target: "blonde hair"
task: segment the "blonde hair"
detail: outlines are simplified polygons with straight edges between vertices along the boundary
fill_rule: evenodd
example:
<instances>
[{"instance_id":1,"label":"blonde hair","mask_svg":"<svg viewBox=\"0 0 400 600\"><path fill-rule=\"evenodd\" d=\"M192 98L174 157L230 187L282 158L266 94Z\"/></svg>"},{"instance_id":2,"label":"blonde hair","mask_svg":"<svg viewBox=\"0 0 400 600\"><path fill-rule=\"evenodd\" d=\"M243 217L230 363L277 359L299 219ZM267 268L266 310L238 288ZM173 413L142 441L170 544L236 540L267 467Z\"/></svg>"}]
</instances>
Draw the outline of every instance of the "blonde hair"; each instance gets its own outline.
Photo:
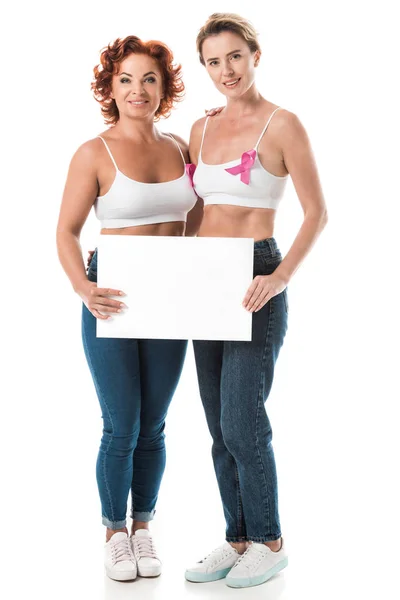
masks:
<instances>
[{"instance_id":1,"label":"blonde hair","mask_svg":"<svg viewBox=\"0 0 400 600\"><path fill-rule=\"evenodd\" d=\"M261 55L261 49L257 37L257 33L254 27L249 21L238 15L233 13L213 13L207 20L205 24L200 30L197 36L196 43L200 61L204 66L205 64L202 54L202 47L204 42L207 37L218 34L224 31L229 31L238 35L243 38L252 52L259 51Z\"/></svg>"}]
</instances>

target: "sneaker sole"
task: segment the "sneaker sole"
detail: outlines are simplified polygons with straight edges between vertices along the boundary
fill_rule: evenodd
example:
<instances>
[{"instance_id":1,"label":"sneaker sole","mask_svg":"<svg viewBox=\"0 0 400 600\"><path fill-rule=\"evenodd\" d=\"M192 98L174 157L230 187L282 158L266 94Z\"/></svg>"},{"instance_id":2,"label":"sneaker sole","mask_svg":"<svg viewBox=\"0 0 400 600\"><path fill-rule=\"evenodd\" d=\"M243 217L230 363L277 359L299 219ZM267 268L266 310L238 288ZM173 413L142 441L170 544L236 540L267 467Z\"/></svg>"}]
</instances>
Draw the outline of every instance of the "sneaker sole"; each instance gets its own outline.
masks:
<instances>
[{"instance_id":1,"label":"sneaker sole","mask_svg":"<svg viewBox=\"0 0 400 600\"><path fill-rule=\"evenodd\" d=\"M138 573L136 574L140 577L156 577L160 575L161 573L161 566L157 568L144 569L142 568L138 569Z\"/></svg>"},{"instance_id":2,"label":"sneaker sole","mask_svg":"<svg viewBox=\"0 0 400 600\"><path fill-rule=\"evenodd\" d=\"M200 583L209 582L219 580L225 578L230 571L232 567L211 573L201 573L189 571L185 571L185 576L186 580L191 582Z\"/></svg>"},{"instance_id":3,"label":"sneaker sole","mask_svg":"<svg viewBox=\"0 0 400 600\"><path fill-rule=\"evenodd\" d=\"M138 573L126 571L128 572L123 572L116 574L114 573L110 570L106 568L106 573L109 578L116 581L130 581L136 579Z\"/></svg>"},{"instance_id":4,"label":"sneaker sole","mask_svg":"<svg viewBox=\"0 0 400 600\"><path fill-rule=\"evenodd\" d=\"M267 581L280 571L285 568L288 564L288 558L286 557L272 568L262 575L256 577L239 579L231 578L228 577L226 580L226 585L230 587L236 588L240 588L254 586L259 585Z\"/></svg>"}]
</instances>

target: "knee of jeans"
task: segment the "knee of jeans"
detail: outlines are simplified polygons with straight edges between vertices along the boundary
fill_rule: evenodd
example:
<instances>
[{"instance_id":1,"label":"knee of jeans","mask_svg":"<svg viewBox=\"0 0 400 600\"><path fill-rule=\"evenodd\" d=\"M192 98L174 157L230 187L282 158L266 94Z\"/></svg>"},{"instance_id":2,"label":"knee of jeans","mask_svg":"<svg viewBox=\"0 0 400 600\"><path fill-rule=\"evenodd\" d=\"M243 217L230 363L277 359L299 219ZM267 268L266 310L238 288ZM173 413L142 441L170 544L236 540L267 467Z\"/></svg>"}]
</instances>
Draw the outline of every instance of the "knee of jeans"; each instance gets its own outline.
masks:
<instances>
[{"instance_id":1,"label":"knee of jeans","mask_svg":"<svg viewBox=\"0 0 400 600\"><path fill-rule=\"evenodd\" d=\"M140 433L138 437L137 443L136 450L156 450L164 447L165 443L164 441L165 435L163 431L152 434L144 434Z\"/></svg>"},{"instance_id":2,"label":"knee of jeans","mask_svg":"<svg viewBox=\"0 0 400 600\"><path fill-rule=\"evenodd\" d=\"M100 451L102 451L109 455L119 457L123 457L132 454L137 444L139 433L138 429L134 429L130 432L113 432L105 430L103 431L103 435L101 440Z\"/></svg>"},{"instance_id":3,"label":"knee of jeans","mask_svg":"<svg viewBox=\"0 0 400 600\"><path fill-rule=\"evenodd\" d=\"M214 423L208 422L208 426L213 442L213 446L219 447L224 445L224 441L223 437L220 423L212 422Z\"/></svg>"},{"instance_id":4,"label":"knee of jeans","mask_svg":"<svg viewBox=\"0 0 400 600\"><path fill-rule=\"evenodd\" d=\"M221 427L222 431L223 441L226 447L231 454L236 458L240 458L248 455L251 445L248 440L244 433L240 431L240 426L236 423L232 423L228 420L221 422Z\"/></svg>"},{"instance_id":5,"label":"knee of jeans","mask_svg":"<svg viewBox=\"0 0 400 600\"><path fill-rule=\"evenodd\" d=\"M218 455L219 457L220 453L226 451L226 445L222 435L221 435L214 437L213 440L211 452L212 456L215 459Z\"/></svg>"},{"instance_id":6,"label":"knee of jeans","mask_svg":"<svg viewBox=\"0 0 400 600\"><path fill-rule=\"evenodd\" d=\"M150 444L157 443L157 441L164 439L165 435L164 433L165 427L165 416L162 416L161 419L142 419L140 424L140 428L138 440L141 444Z\"/></svg>"},{"instance_id":7,"label":"knee of jeans","mask_svg":"<svg viewBox=\"0 0 400 600\"><path fill-rule=\"evenodd\" d=\"M255 426L251 431L247 428L245 429L237 422L230 422L229 420L221 423L224 443L226 447L235 459L242 461L249 461L254 460L258 453L257 449L261 444L264 448L269 445L272 439L272 432L269 423L260 424L257 430Z\"/></svg>"}]
</instances>

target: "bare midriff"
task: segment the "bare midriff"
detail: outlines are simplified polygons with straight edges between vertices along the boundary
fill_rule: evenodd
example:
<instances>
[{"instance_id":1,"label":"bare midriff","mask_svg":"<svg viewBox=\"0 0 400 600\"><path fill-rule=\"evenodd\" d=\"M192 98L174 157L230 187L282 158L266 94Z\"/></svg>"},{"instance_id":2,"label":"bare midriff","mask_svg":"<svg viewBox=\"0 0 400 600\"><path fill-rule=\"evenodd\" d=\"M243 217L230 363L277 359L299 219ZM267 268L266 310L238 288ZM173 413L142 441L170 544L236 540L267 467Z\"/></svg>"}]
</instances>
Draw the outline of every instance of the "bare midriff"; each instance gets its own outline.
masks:
<instances>
[{"instance_id":1,"label":"bare midriff","mask_svg":"<svg viewBox=\"0 0 400 600\"><path fill-rule=\"evenodd\" d=\"M186 223L180 221L178 222L172 222L135 226L120 228L113 228L101 229L100 233L106 235L132 235L155 236L183 236L185 231Z\"/></svg>"},{"instance_id":2,"label":"bare midriff","mask_svg":"<svg viewBox=\"0 0 400 600\"><path fill-rule=\"evenodd\" d=\"M256 241L268 238L273 237L276 210L272 209L255 208L251 208L229 205L210 205L204 206L204 217L198 235L200 237L225 237L252 238Z\"/></svg>"}]
</instances>

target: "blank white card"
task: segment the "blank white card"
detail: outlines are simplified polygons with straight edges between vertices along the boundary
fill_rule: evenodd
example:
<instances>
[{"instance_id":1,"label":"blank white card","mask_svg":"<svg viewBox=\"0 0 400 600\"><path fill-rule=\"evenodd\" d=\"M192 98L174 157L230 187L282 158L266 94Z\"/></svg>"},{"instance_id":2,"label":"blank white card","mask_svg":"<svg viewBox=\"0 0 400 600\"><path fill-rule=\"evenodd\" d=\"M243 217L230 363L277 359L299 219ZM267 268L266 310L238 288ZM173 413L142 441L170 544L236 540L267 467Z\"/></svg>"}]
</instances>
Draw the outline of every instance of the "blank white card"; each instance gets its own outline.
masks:
<instances>
[{"instance_id":1,"label":"blank white card","mask_svg":"<svg viewBox=\"0 0 400 600\"><path fill-rule=\"evenodd\" d=\"M98 245L98 286L122 290L127 295L119 298L129 307L105 321L97 319L97 337L179 339L228 340L251 341L252 315L241 305L253 277L253 239L222 238L109 235L101 235Z\"/></svg>"}]
</instances>

